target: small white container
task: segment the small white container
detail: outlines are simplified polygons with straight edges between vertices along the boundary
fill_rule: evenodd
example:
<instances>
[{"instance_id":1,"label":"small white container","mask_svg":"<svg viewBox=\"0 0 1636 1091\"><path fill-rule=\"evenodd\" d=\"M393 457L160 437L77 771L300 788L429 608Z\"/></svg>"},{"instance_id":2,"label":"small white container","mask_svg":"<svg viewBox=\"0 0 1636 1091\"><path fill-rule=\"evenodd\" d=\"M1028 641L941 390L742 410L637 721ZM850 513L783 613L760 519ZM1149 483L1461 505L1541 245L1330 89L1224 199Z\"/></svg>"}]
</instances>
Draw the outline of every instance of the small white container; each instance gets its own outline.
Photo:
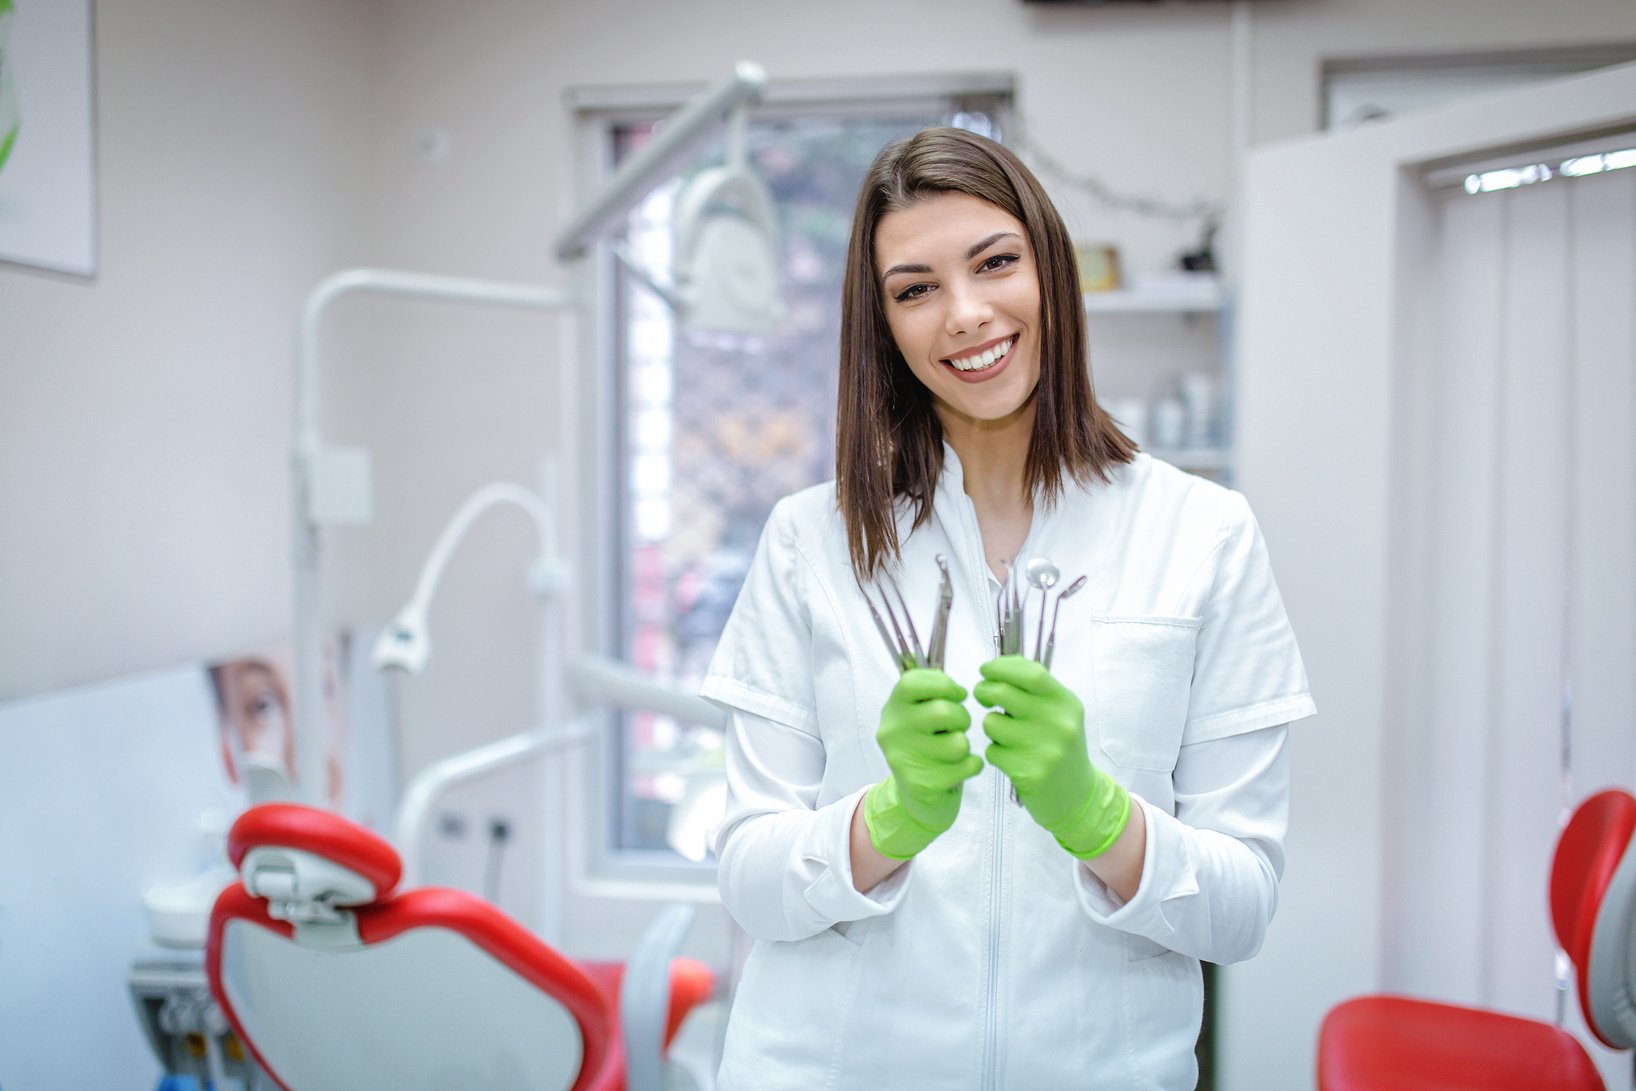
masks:
<instances>
[{"instance_id":1,"label":"small white container","mask_svg":"<svg viewBox=\"0 0 1636 1091\"><path fill-rule=\"evenodd\" d=\"M1215 433L1215 382L1213 377L1204 373L1189 373L1181 376L1179 380L1180 397L1186 413L1185 434L1185 444L1194 447L1204 447L1213 444Z\"/></svg>"},{"instance_id":2,"label":"small white container","mask_svg":"<svg viewBox=\"0 0 1636 1091\"><path fill-rule=\"evenodd\" d=\"M1137 397L1111 398L1103 402L1104 409L1112 416L1122 432L1141 448L1146 448L1148 441L1148 407L1146 401Z\"/></svg>"},{"instance_id":3,"label":"small white container","mask_svg":"<svg viewBox=\"0 0 1636 1091\"><path fill-rule=\"evenodd\" d=\"M1167 395L1154 403L1152 415L1152 440L1157 449L1176 449L1183 446L1187 437L1187 410L1181 399L1173 395Z\"/></svg>"}]
</instances>

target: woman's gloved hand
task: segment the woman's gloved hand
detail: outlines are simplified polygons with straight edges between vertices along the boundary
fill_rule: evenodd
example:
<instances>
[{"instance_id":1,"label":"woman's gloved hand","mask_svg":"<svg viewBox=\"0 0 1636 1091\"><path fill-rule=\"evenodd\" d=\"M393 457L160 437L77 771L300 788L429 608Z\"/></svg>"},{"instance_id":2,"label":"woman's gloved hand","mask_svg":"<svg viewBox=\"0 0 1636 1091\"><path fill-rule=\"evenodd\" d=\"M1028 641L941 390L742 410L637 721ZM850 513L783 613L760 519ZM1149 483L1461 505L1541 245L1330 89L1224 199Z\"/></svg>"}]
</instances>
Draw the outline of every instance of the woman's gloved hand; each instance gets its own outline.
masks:
<instances>
[{"instance_id":1,"label":"woman's gloved hand","mask_svg":"<svg viewBox=\"0 0 1636 1091\"><path fill-rule=\"evenodd\" d=\"M979 703L993 710L984 717L983 728L991 741L985 758L1007 775L1028 812L1068 853L1085 860L1107 851L1130 821L1131 799L1123 787L1091 763L1086 745L1083 703L1041 664L1016 655L995 658L981 667L982 680L973 691Z\"/></svg>"},{"instance_id":2,"label":"woman's gloved hand","mask_svg":"<svg viewBox=\"0 0 1636 1091\"><path fill-rule=\"evenodd\" d=\"M868 790L863 800L863 816L873 845L882 855L899 860L912 858L952 825L959 811L963 782L983 770L982 758L972 753L966 735L971 715L962 704L967 692L942 671L922 668L904 672L884 706L876 736L892 774Z\"/></svg>"}]
</instances>

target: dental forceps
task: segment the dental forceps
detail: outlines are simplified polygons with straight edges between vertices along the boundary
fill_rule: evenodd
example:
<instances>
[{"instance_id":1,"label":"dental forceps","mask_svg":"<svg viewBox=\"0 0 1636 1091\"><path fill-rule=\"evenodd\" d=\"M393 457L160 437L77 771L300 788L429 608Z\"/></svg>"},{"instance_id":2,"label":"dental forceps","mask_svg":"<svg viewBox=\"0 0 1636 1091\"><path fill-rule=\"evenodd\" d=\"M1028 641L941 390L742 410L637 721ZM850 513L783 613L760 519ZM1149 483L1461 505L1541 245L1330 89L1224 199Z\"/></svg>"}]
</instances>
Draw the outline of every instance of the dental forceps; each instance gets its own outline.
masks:
<instances>
[{"instance_id":1,"label":"dental forceps","mask_svg":"<svg viewBox=\"0 0 1636 1091\"><path fill-rule=\"evenodd\" d=\"M1006 578L996 602L996 641L999 655L1023 655L1024 604L1019 589L1015 586L1016 566L1007 562L1000 562L1006 566Z\"/></svg>"},{"instance_id":2,"label":"dental forceps","mask_svg":"<svg viewBox=\"0 0 1636 1091\"><path fill-rule=\"evenodd\" d=\"M890 595L885 588L881 590L881 605L886 613L884 619L866 588L859 586L874 623L900 673L920 667L943 670L949 617L953 598L953 589L946 558L939 553L936 558L941 574L938 603L935 612L928 645L923 648L905 600L895 581L887 577ZM895 595L898 605L896 611L891 604Z\"/></svg>"}]
</instances>

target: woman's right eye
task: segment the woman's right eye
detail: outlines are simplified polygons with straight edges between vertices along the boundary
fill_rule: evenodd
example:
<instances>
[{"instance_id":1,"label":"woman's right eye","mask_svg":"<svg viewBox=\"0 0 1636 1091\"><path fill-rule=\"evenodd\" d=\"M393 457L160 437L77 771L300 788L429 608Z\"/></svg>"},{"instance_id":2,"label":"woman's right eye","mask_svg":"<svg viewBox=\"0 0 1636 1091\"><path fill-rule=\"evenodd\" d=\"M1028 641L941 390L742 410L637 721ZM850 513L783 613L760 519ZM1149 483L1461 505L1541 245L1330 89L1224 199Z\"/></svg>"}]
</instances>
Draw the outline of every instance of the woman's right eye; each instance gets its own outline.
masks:
<instances>
[{"instance_id":1,"label":"woman's right eye","mask_svg":"<svg viewBox=\"0 0 1636 1091\"><path fill-rule=\"evenodd\" d=\"M920 298L930 290L930 286L922 283L918 283L909 286L894 294L894 299L898 302L909 302Z\"/></svg>"}]
</instances>

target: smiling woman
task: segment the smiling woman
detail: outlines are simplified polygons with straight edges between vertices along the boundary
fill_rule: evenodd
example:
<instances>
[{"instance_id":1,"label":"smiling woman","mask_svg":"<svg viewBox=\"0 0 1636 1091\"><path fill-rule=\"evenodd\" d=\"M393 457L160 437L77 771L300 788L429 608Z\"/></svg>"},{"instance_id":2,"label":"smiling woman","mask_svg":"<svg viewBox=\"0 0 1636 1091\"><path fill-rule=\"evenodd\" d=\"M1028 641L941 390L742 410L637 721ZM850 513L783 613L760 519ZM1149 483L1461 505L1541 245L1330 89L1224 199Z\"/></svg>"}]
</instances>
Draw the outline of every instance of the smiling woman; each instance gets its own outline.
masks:
<instances>
[{"instance_id":1,"label":"smiling woman","mask_svg":"<svg viewBox=\"0 0 1636 1091\"><path fill-rule=\"evenodd\" d=\"M872 575L899 543L890 513L894 496L916 501L915 528L928 520L945 439L964 455L998 453L995 443L1022 459L1020 488L1001 471L984 540L991 568L1015 554L1028 527L1032 490L1054 500L1068 478L1105 480L1110 466L1131 461L1135 448L1093 396L1074 247L1060 216L1037 179L1007 148L960 129L935 129L887 149L872 166L855 210L845 285L838 426L838 498L846 518L854 568ZM945 396L967 372L944 360L988 351L1012 334L1019 340L1004 368L972 372L973 391L952 400ZM967 486L981 488L982 472L966 466ZM1020 390L1028 396L997 417L992 415ZM967 451L946 432L951 428L978 447ZM902 423L892 435L881 426Z\"/></svg>"},{"instance_id":2,"label":"smiling woman","mask_svg":"<svg viewBox=\"0 0 1636 1091\"><path fill-rule=\"evenodd\" d=\"M727 710L727 809L717 840L722 902L755 941L730 1017L719 1084L723 1091L814 1087L1195 1087L1202 1004L1201 961L1234 962L1257 952L1276 901L1287 809L1286 724L1315 711L1259 532L1241 496L1137 452L1092 396L1074 252L1061 221L1032 173L1004 147L966 131L933 128L885 147L868 171L854 214L843 282L836 481L789 495L773 509L701 691ZM1062 574L1075 599L1053 622L1052 658L1023 648L1020 599L1001 585L1026 568ZM924 657L912 622L902 627L915 651L882 656L874 601L927 602L938 573L941 654ZM997 594L1012 619L997 632Z\"/></svg>"}]
</instances>

